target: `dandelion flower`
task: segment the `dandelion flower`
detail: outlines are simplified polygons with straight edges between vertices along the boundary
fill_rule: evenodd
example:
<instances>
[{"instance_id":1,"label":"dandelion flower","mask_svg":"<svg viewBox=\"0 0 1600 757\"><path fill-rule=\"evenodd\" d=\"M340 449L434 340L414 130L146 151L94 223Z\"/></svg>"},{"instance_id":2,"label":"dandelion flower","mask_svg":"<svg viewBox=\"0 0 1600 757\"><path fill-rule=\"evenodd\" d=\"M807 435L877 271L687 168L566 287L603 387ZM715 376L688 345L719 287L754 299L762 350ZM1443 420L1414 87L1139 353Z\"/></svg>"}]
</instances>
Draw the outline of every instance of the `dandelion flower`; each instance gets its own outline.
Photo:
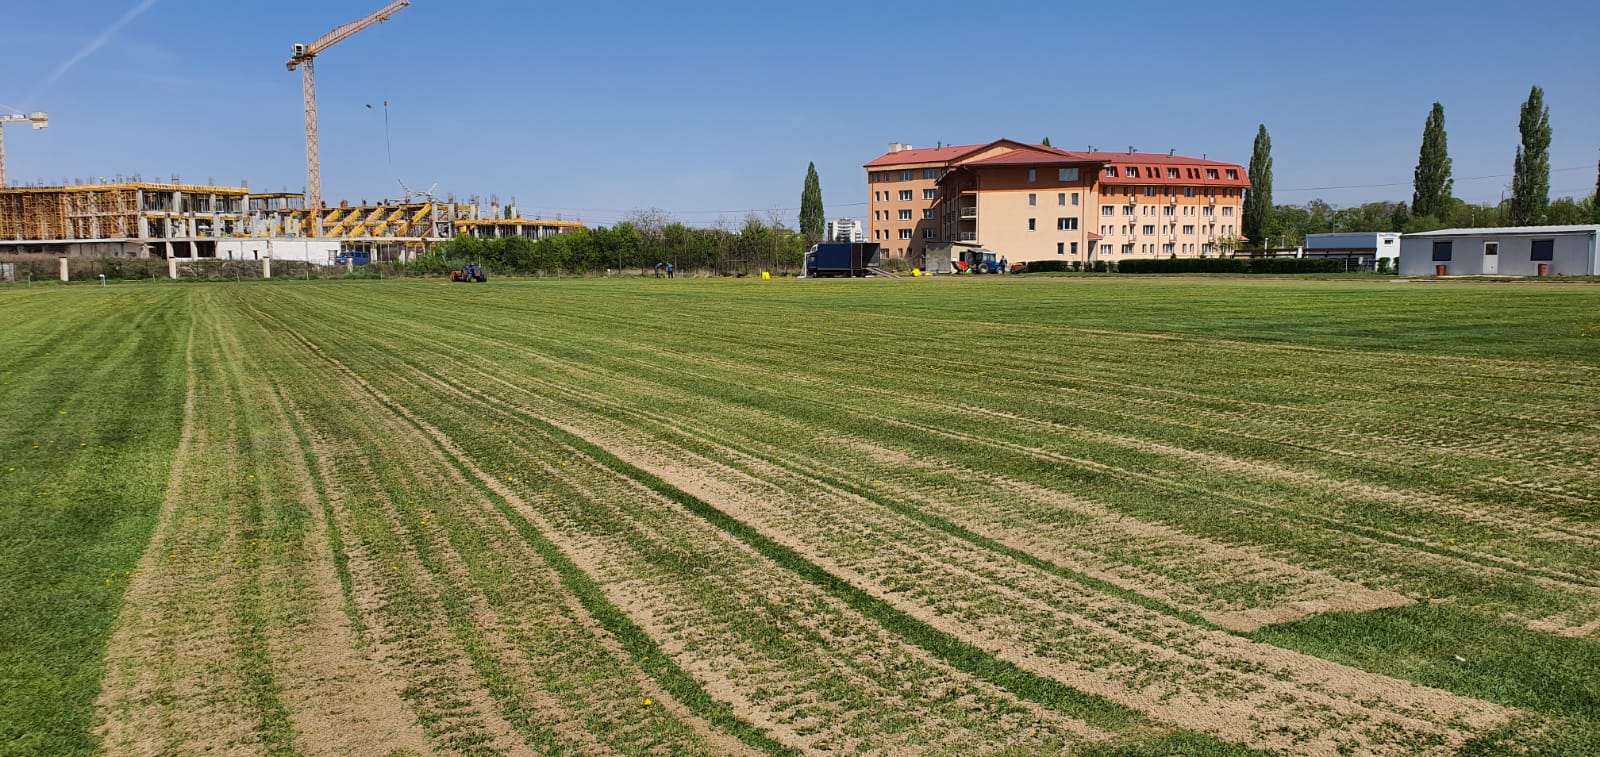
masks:
<instances>
[{"instance_id":1,"label":"dandelion flower","mask_svg":"<svg viewBox=\"0 0 1600 757\"><path fill-rule=\"evenodd\" d=\"M644 704L645 706L649 706L653 705L653 700L650 698L645 698L644 700Z\"/></svg>"}]
</instances>

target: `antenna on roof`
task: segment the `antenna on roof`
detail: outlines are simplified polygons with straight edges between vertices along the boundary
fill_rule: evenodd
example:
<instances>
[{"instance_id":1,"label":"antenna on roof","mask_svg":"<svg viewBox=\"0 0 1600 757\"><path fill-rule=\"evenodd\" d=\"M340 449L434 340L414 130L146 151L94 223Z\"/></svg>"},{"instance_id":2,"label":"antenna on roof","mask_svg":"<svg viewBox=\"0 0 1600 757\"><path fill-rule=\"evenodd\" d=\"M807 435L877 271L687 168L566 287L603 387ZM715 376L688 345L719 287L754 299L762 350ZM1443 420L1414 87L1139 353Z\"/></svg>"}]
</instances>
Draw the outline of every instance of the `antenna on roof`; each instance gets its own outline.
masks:
<instances>
[{"instance_id":1,"label":"antenna on roof","mask_svg":"<svg viewBox=\"0 0 1600 757\"><path fill-rule=\"evenodd\" d=\"M1128 150L1128 154L1133 155L1136 151L1134 147L1135 146L1129 146Z\"/></svg>"},{"instance_id":2,"label":"antenna on roof","mask_svg":"<svg viewBox=\"0 0 1600 757\"><path fill-rule=\"evenodd\" d=\"M1095 148L1092 144L1088 146L1088 150L1091 154L1095 152Z\"/></svg>"},{"instance_id":3,"label":"antenna on roof","mask_svg":"<svg viewBox=\"0 0 1600 757\"><path fill-rule=\"evenodd\" d=\"M1175 157L1175 148L1171 149L1169 149L1169 158L1171 157Z\"/></svg>"}]
</instances>

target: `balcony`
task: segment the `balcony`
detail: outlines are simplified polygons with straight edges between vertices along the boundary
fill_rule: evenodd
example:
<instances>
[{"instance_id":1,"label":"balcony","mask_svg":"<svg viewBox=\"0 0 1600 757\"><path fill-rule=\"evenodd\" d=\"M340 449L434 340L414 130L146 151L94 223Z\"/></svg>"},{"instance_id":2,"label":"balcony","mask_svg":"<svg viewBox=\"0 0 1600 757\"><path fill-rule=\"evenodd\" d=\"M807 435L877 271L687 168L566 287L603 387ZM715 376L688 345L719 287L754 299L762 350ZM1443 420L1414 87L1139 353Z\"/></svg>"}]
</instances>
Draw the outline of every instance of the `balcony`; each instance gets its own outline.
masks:
<instances>
[{"instance_id":1,"label":"balcony","mask_svg":"<svg viewBox=\"0 0 1600 757\"><path fill-rule=\"evenodd\" d=\"M960 208L960 217L964 219L972 219L978 217L978 209L975 205L970 207L964 207Z\"/></svg>"},{"instance_id":2,"label":"balcony","mask_svg":"<svg viewBox=\"0 0 1600 757\"><path fill-rule=\"evenodd\" d=\"M973 242L977 241L977 232L973 231L964 231L959 233L959 241L966 242Z\"/></svg>"}]
</instances>

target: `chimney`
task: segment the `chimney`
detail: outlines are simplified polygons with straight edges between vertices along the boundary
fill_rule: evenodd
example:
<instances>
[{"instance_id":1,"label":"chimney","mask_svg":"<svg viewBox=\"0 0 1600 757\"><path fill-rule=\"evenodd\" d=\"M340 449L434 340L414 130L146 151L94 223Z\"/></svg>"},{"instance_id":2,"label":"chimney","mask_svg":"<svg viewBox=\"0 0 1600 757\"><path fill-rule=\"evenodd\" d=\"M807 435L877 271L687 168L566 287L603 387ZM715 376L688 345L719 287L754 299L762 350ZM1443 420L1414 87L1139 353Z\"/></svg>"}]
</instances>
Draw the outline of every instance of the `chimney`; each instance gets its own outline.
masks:
<instances>
[{"instance_id":1,"label":"chimney","mask_svg":"<svg viewBox=\"0 0 1600 757\"><path fill-rule=\"evenodd\" d=\"M1133 146L1129 146L1128 152L1129 156L1135 154L1136 150Z\"/></svg>"},{"instance_id":2,"label":"chimney","mask_svg":"<svg viewBox=\"0 0 1600 757\"><path fill-rule=\"evenodd\" d=\"M1175 157L1175 148L1173 149L1169 149L1169 158L1174 157Z\"/></svg>"}]
</instances>

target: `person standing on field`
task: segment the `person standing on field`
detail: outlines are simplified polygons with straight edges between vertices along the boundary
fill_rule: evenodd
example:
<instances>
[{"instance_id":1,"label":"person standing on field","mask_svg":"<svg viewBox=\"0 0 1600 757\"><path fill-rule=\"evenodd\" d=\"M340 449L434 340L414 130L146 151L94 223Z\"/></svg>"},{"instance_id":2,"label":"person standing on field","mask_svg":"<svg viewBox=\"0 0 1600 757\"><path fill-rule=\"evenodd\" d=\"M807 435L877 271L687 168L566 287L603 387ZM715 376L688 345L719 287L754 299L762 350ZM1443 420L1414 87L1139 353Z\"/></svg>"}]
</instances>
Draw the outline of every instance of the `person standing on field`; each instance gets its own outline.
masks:
<instances>
[{"instance_id":1,"label":"person standing on field","mask_svg":"<svg viewBox=\"0 0 1600 757\"><path fill-rule=\"evenodd\" d=\"M669 261L666 265L667 274L667 278L671 279L674 278L674 264Z\"/></svg>"},{"instance_id":2,"label":"person standing on field","mask_svg":"<svg viewBox=\"0 0 1600 757\"><path fill-rule=\"evenodd\" d=\"M662 274L663 264L662 262L658 262L654 267L655 278L661 278Z\"/></svg>"}]
</instances>

